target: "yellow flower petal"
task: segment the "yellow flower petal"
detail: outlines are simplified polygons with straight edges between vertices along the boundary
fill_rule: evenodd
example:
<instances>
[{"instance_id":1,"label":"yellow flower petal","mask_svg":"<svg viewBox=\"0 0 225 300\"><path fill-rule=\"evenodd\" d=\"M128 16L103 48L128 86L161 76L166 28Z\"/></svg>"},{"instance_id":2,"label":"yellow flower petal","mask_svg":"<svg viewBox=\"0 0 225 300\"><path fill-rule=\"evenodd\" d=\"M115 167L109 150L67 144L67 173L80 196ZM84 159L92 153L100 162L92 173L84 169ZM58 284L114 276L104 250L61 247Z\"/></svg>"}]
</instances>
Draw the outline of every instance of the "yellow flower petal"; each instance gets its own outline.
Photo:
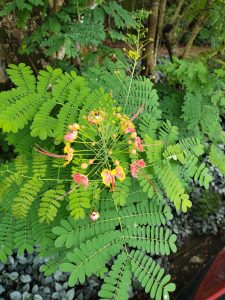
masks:
<instances>
[{"instance_id":1,"label":"yellow flower petal","mask_svg":"<svg viewBox=\"0 0 225 300\"><path fill-rule=\"evenodd\" d=\"M124 170L122 166L117 166L116 168L112 170L112 175L116 176L120 181L123 181L125 178L125 174Z\"/></svg>"},{"instance_id":2,"label":"yellow flower petal","mask_svg":"<svg viewBox=\"0 0 225 300\"><path fill-rule=\"evenodd\" d=\"M101 173L101 177L103 178L103 182L106 186L110 186L110 184L111 184L113 180L111 179L113 179L112 172L110 170L104 169Z\"/></svg>"}]
</instances>

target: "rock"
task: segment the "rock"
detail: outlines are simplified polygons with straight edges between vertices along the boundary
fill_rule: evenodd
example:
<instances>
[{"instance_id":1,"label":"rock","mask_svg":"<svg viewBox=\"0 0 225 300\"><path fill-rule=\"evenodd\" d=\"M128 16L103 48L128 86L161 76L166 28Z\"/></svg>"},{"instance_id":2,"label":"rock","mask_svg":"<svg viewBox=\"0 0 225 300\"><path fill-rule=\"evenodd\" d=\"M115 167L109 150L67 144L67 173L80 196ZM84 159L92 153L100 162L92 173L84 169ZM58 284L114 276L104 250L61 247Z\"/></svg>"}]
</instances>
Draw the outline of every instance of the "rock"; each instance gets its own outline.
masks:
<instances>
[{"instance_id":1,"label":"rock","mask_svg":"<svg viewBox=\"0 0 225 300\"><path fill-rule=\"evenodd\" d=\"M52 299L60 299L61 297L59 292L54 292L52 295Z\"/></svg>"},{"instance_id":2,"label":"rock","mask_svg":"<svg viewBox=\"0 0 225 300\"><path fill-rule=\"evenodd\" d=\"M63 285L63 289L65 289L65 291L68 287L68 282L64 282Z\"/></svg>"},{"instance_id":3,"label":"rock","mask_svg":"<svg viewBox=\"0 0 225 300\"><path fill-rule=\"evenodd\" d=\"M197 256L193 256L189 261L191 263L201 264L204 263L204 260L201 258Z\"/></svg>"},{"instance_id":4,"label":"rock","mask_svg":"<svg viewBox=\"0 0 225 300\"><path fill-rule=\"evenodd\" d=\"M73 300L75 295L75 289L73 288L71 289L68 291L67 291L66 295L68 299L69 300Z\"/></svg>"},{"instance_id":5,"label":"rock","mask_svg":"<svg viewBox=\"0 0 225 300\"><path fill-rule=\"evenodd\" d=\"M34 259L32 254L29 254L27 258L27 263L29 264L33 264L33 259Z\"/></svg>"},{"instance_id":6,"label":"rock","mask_svg":"<svg viewBox=\"0 0 225 300\"><path fill-rule=\"evenodd\" d=\"M48 287L46 287L43 289L43 293L46 294L50 294L51 292L50 288Z\"/></svg>"},{"instance_id":7,"label":"rock","mask_svg":"<svg viewBox=\"0 0 225 300\"><path fill-rule=\"evenodd\" d=\"M34 294L38 292L38 288L39 289L37 284L35 284L32 288L32 294Z\"/></svg>"},{"instance_id":8,"label":"rock","mask_svg":"<svg viewBox=\"0 0 225 300\"><path fill-rule=\"evenodd\" d=\"M34 270L32 266L28 266L26 269L26 273L29 274L33 274L34 272Z\"/></svg>"},{"instance_id":9,"label":"rock","mask_svg":"<svg viewBox=\"0 0 225 300\"><path fill-rule=\"evenodd\" d=\"M80 293L78 297L77 296L76 300L83 300L84 298L82 293Z\"/></svg>"},{"instance_id":10,"label":"rock","mask_svg":"<svg viewBox=\"0 0 225 300\"><path fill-rule=\"evenodd\" d=\"M8 260L11 265L14 265L15 261L13 257L11 255L10 257L9 255Z\"/></svg>"},{"instance_id":11,"label":"rock","mask_svg":"<svg viewBox=\"0 0 225 300\"><path fill-rule=\"evenodd\" d=\"M32 281L31 276L26 274L27 275L21 275L20 278L21 282L24 283L28 283Z\"/></svg>"},{"instance_id":12,"label":"rock","mask_svg":"<svg viewBox=\"0 0 225 300\"><path fill-rule=\"evenodd\" d=\"M57 291L61 291L62 289L62 285L56 282L55 285L55 290Z\"/></svg>"},{"instance_id":13,"label":"rock","mask_svg":"<svg viewBox=\"0 0 225 300\"><path fill-rule=\"evenodd\" d=\"M60 281L61 280L62 272L60 271L56 271L53 276L56 281Z\"/></svg>"},{"instance_id":14,"label":"rock","mask_svg":"<svg viewBox=\"0 0 225 300\"><path fill-rule=\"evenodd\" d=\"M35 258L34 256L33 263L33 268L37 268L38 267L42 264L43 264L43 259L37 256Z\"/></svg>"},{"instance_id":15,"label":"rock","mask_svg":"<svg viewBox=\"0 0 225 300\"><path fill-rule=\"evenodd\" d=\"M133 291L132 287L130 287L128 292L129 298L130 299L131 299L135 296Z\"/></svg>"},{"instance_id":16,"label":"rock","mask_svg":"<svg viewBox=\"0 0 225 300\"><path fill-rule=\"evenodd\" d=\"M27 264L27 258L23 256L19 256L18 259L19 263L22 264Z\"/></svg>"},{"instance_id":17,"label":"rock","mask_svg":"<svg viewBox=\"0 0 225 300\"><path fill-rule=\"evenodd\" d=\"M43 297L41 295L37 294L35 294L33 298L33 300L43 300Z\"/></svg>"},{"instance_id":18,"label":"rock","mask_svg":"<svg viewBox=\"0 0 225 300\"><path fill-rule=\"evenodd\" d=\"M13 272L8 275L8 276L10 279L14 281L18 279L19 275L18 272Z\"/></svg>"},{"instance_id":19,"label":"rock","mask_svg":"<svg viewBox=\"0 0 225 300\"><path fill-rule=\"evenodd\" d=\"M27 292L30 290L30 286L28 282L27 285L26 283L23 287L23 291L25 292L26 290Z\"/></svg>"},{"instance_id":20,"label":"rock","mask_svg":"<svg viewBox=\"0 0 225 300\"><path fill-rule=\"evenodd\" d=\"M1 284L0 286L0 296L5 290L5 286L4 288Z\"/></svg>"},{"instance_id":21,"label":"rock","mask_svg":"<svg viewBox=\"0 0 225 300\"><path fill-rule=\"evenodd\" d=\"M22 294L22 299L25 300L31 300L32 299L32 295L26 291Z\"/></svg>"},{"instance_id":22,"label":"rock","mask_svg":"<svg viewBox=\"0 0 225 300\"><path fill-rule=\"evenodd\" d=\"M51 276L49 276L44 279L44 284L47 285L51 283L52 283L53 279Z\"/></svg>"},{"instance_id":23,"label":"rock","mask_svg":"<svg viewBox=\"0 0 225 300\"><path fill-rule=\"evenodd\" d=\"M64 282L68 280L68 274L64 273L62 273L62 275L60 277L60 281L63 281Z\"/></svg>"},{"instance_id":24,"label":"rock","mask_svg":"<svg viewBox=\"0 0 225 300\"><path fill-rule=\"evenodd\" d=\"M14 291L10 293L10 299L13 300L18 300L22 299L22 296L20 292L18 291Z\"/></svg>"},{"instance_id":25,"label":"rock","mask_svg":"<svg viewBox=\"0 0 225 300\"><path fill-rule=\"evenodd\" d=\"M60 293L61 298L62 300L65 299L67 300L66 293L66 291L65 290L61 290Z\"/></svg>"},{"instance_id":26,"label":"rock","mask_svg":"<svg viewBox=\"0 0 225 300\"><path fill-rule=\"evenodd\" d=\"M93 299L95 295L95 290L89 287L88 286L85 290L85 299Z\"/></svg>"},{"instance_id":27,"label":"rock","mask_svg":"<svg viewBox=\"0 0 225 300\"><path fill-rule=\"evenodd\" d=\"M2 271L5 267L6 266L2 263L0 263L0 271Z\"/></svg>"}]
</instances>

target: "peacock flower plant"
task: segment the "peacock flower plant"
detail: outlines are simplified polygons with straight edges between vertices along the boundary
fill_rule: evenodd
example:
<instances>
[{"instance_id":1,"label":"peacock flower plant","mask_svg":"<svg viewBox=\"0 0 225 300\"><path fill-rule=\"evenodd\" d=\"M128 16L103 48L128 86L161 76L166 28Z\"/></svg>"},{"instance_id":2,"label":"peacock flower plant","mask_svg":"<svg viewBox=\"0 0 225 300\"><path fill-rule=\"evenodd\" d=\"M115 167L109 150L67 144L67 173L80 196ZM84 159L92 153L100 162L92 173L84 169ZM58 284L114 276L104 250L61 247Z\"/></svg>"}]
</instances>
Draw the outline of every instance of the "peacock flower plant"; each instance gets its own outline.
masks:
<instances>
[{"instance_id":1,"label":"peacock flower plant","mask_svg":"<svg viewBox=\"0 0 225 300\"><path fill-rule=\"evenodd\" d=\"M100 216L99 212L95 211L97 199L101 200L101 193L107 191L113 194L118 192L117 186L120 186L131 179L138 178L140 173L144 172L146 165L144 161L145 154L143 141L138 135L133 121L137 118L142 109L141 107L134 116L130 117L120 112L120 109L110 106L106 106L91 111L86 115L81 116L79 123L70 124L67 131L64 136L64 155L51 153L39 147L36 150L40 153L55 158L63 158L65 160L64 167L71 168L72 176L71 190L64 195L69 195L69 200L73 193L80 191L83 193L88 193L86 197L90 197L90 203L83 208L91 208L93 212L88 214L92 221L96 221ZM96 193L100 194L96 197Z\"/></svg>"}]
</instances>

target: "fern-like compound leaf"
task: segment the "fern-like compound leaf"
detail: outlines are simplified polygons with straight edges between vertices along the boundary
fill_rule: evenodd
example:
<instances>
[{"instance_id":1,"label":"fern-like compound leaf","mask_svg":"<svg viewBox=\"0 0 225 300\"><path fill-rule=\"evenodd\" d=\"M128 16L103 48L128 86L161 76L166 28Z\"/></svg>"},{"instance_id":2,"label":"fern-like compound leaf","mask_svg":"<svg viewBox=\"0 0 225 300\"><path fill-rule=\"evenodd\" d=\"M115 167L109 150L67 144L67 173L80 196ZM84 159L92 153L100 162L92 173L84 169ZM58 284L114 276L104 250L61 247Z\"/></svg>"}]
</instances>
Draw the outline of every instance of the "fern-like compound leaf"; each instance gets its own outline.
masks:
<instances>
[{"instance_id":1,"label":"fern-like compound leaf","mask_svg":"<svg viewBox=\"0 0 225 300\"><path fill-rule=\"evenodd\" d=\"M55 188L57 189L50 189L46 191L41 199L41 201L38 212L40 222L45 222L49 224L51 222L55 219L58 212L58 210L60 206L60 201L62 201L64 197L63 196L65 195L65 191L63 189L64 185L60 185Z\"/></svg>"},{"instance_id":2,"label":"fern-like compound leaf","mask_svg":"<svg viewBox=\"0 0 225 300\"><path fill-rule=\"evenodd\" d=\"M30 224L31 220L32 219L25 218L21 220L17 220L16 223L15 230L16 228L14 239L15 237L15 248L19 249L18 250L18 255L22 255L26 249L28 253L32 253L34 250L33 245L34 247L34 241L32 232Z\"/></svg>"},{"instance_id":3,"label":"fern-like compound leaf","mask_svg":"<svg viewBox=\"0 0 225 300\"><path fill-rule=\"evenodd\" d=\"M129 190L131 183L131 181L129 177L128 177L122 182L116 182L116 184L115 188L113 192L113 198L115 207L116 206L124 206L126 202L126 200L128 196Z\"/></svg>"},{"instance_id":4,"label":"fern-like compound leaf","mask_svg":"<svg viewBox=\"0 0 225 300\"><path fill-rule=\"evenodd\" d=\"M82 284L84 281L86 276L89 276L96 272L98 268L103 267L106 261L108 261L111 257L116 255L121 249L123 247L122 236L120 231L113 231L99 236L88 241L84 244L81 244L79 248L74 249L74 251L67 254L67 259L70 261L61 264L60 269L65 272L71 272L68 283L69 283L69 286L74 286L78 280Z\"/></svg>"},{"instance_id":5,"label":"fern-like compound leaf","mask_svg":"<svg viewBox=\"0 0 225 300\"><path fill-rule=\"evenodd\" d=\"M137 226L135 227L131 227L125 230L124 231L125 238L127 242L130 246L147 252L148 253L159 255L168 255L172 252L176 252L176 247L174 242L176 241L176 236L174 235L170 235L170 232L167 228L166 232L162 227L157 227L151 226L153 227L145 226L147 227L141 226Z\"/></svg>"},{"instance_id":6,"label":"fern-like compound leaf","mask_svg":"<svg viewBox=\"0 0 225 300\"><path fill-rule=\"evenodd\" d=\"M31 128L31 136L35 137L38 136L41 140L45 140L47 137L51 137L53 136L53 132L57 123L55 118L51 117L50 114L53 109L56 105L57 104L55 100L50 98L51 99L46 99L46 102L44 102L35 116L32 123Z\"/></svg>"},{"instance_id":7,"label":"fern-like compound leaf","mask_svg":"<svg viewBox=\"0 0 225 300\"><path fill-rule=\"evenodd\" d=\"M155 170L157 174L158 178L162 185L168 197L174 204L177 210L181 210L180 209L184 212L186 212L189 206L190 208L192 204L189 199L189 195L185 193L184 188L181 181L176 175L176 174L168 163L165 164L162 164L160 167L156 167Z\"/></svg>"},{"instance_id":8,"label":"fern-like compound leaf","mask_svg":"<svg viewBox=\"0 0 225 300\"><path fill-rule=\"evenodd\" d=\"M3 217L1 214L0 227L0 261L5 262L6 262L9 255L12 255L12 251L14 248L14 224L14 219L11 213L12 212L7 212Z\"/></svg>"},{"instance_id":9,"label":"fern-like compound leaf","mask_svg":"<svg viewBox=\"0 0 225 300\"><path fill-rule=\"evenodd\" d=\"M167 119L167 121L163 123L163 124L160 128L159 132L160 138L162 141L168 144L175 144L173 143L177 142L179 134L178 127L176 126L172 126L170 122Z\"/></svg>"},{"instance_id":10,"label":"fern-like compound leaf","mask_svg":"<svg viewBox=\"0 0 225 300\"><path fill-rule=\"evenodd\" d=\"M114 262L114 263L111 270L105 278L100 290L98 294L100 297L100 299L113 299L117 300L128 299L129 296L128 293L131 283L131 274L132 276L130 262L126 252L122 252L117 258Z\"/></svg>"},{"instance_id":11,"label":"fern-like compound leaf","mask_svg":"<svg viewBox=\"0 0 225 300\"><path fill-rule=\"evenodd\" d=\"M86 191L85 188L82 186L76 186L75 184L71 184L71 191L69 195L69 205L70 215L76 220L80 218L82 219L85 217L85 213L84 209L92 207L90 202L93 192L89 187Z\"/></svg>"},{"instance_id":12,"label":"fern-like compound leaf","mask_svg":"<svg viewBox=\"0 0 225 300\"><path fill-rule=\"evenodd\" d=\"M38 197L40 191L43 186L43 182L38 179L34 177L26 182L21 188L17 196L14 200L12 205L13 215L19 218L24 218L26 217L33 202L36 197Z\"/></svg>"},{"instance_id":13,"label":"fern-like compound leaf","mask_svg":"<svg viewBox=\"0 0 225 300\"><path fill-rule=\"evenodd\" d=\"M20 63L18 66L11 64L9 65L9 69L7 69L7 73L9 76L11 80L16 86L27 90L30 94L34 92L36 88L36 81L32 71L30 67L25 65L24 63Z\"/></svg>"},{"instance_id":14,"label":"fern-like compound leaf","mask_svg":"<svg viewBox=\"0 0 225 300\"><path fill-rule=\"evenodd\" d=\"M209 159L213 164L215 166L219 169L221 173L225 176L225 156L223 151L216 146L214 145L212 145L210 149Z\"/></svg>"},{"instance_id":15,"label":"fern-like compound leaf","mask_svg":"<svg viewBox=\"0 0 225 300\"><path fill-rule=\"evenodd\" d=\"M132 273L133 271L134 275L140 282L146 293L150 293L150 297L157 300L166 299L170 299L169 294L175 290L175 284L169 282L172 277L169 275L165 275L163 269L151 258L145 255L145 253L138 250L134 250L130 253Z\"/></svg>"}]
</instances>

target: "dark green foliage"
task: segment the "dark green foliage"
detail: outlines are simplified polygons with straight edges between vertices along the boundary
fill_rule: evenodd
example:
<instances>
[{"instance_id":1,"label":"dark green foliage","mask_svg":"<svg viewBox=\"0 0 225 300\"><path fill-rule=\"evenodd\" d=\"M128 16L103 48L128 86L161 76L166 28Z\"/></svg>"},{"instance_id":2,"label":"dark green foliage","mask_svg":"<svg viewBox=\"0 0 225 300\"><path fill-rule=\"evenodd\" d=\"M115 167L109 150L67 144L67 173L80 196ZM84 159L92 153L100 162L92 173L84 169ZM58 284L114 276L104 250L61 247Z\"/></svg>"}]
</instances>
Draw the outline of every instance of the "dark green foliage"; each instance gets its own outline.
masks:
<instances>
[{"instance_id":1,"label":"dark green foliage","mask_svg":"<svg viewBox=\"0 0 225 300\"><path fill-rule=\"evenodd\" d=\"M131 267L125 252L124 252L119 255L118 255L117 259L112 267L112 269L108 274L108 276L104 279L104 283L102 284L101 289L99 293L100 299L112 299L110 298L119 299L127 299L128 297L128 293L131 283ZM120 270L120 272L117 271Z\"/></svg>"},{"instance_id":2,"label":"dark green foliage","mask_svg":"<svg viewBox=\"0 0 225 300\"><path fill-rule=\"evenodd\" d=\"M0 14L0 16L6 16L13 12L18 16L18 25L24 28L28 25L30 21L36 23L33 30L29 30L26 38L23 41L19 52L28 54L40 52L46 56L62 59L74 58L83 56L83 47L93 47L100 46L102 42L106 40L106 38L114 40L126 40L125 36L121 31L136 24L135 20L130 12L124 9L121 4L114 1L99 2L97 6L93 8L87 1L78 1L70 0L65 2L58 1L57 3L40 0L34 0L30 1L24 0L11 0L5 5ZM38 18L33 16L38 12Z\"/></svg>"},{"instance_id":3,"label":"dark green foliage","mask_svg":"<svg viewBox=\"0 0 225 300\"><path fill-rule=\"evenodd\" d=\"M164 270L150 258L147 258L141 251L135 250L137 251L132 251L131 255L131 259L132 271L134 272L134 276L138 278L144 288L146 293L150 293L150 296L155 299L161 299L162 297L168 299L169 297L169 293L175 291L175 286L173 283L169 283L170 279L170 275L164 275ZM149 274L152 274L151 279L149 279Z\"/></svg>"},{"instance_id":4,"label":"dark green foliage","mask_svg":"<svg viewBox=\"0 0 225 300\"><path fill-rule=\"evenodd\" d=\"M223 175L224 177L225 175L225 159L224 152L215 145L211 145L209 156L209 158L213 165L216 166Z\"/></svg>"},{"instance_id":5,"label":"dark green foliage","mask_svg":"<svg viewBox=\"0 0 225 300\"><path fill-rule=\"evenodd\" d=\"M168 83L170 86L169 90L165 89L162 90L162 100L161 107L164 113L172 122L177 119L182 120L182 123L177 120L177 124L181 127L181 132L185 135L192 135L201 139L203 139L205 134L212 142L224 142L224 133L220 123L221 123L221 115L224 110L223 92L224 88L224 77L217 77L217 70L212 71L201 61L192 62L188 60L180 60L176 59L174 64L170 63L165 63L161 68L166 74ZM179 83L183 88L177 89ZM176 116L175 119L172 115Z\"/></svg>"},{"instance_id":6,"label":"dark green foliage","mask_svg":"<svg viewBox=\"0 0 225 300\"><path fill-rule=\"evenodd\" d=\"M200 199L198 199L193 207L192 211L194 215L203 218L208 218L210 214L216 214L221 207L221 195L218 193L217 193L210 190L208 191L204 191L201 196Z\"/></svg>"},{"instance_id":7,"label":"dark green foliage","mask_svg":"<svg viewBox=\"0 0 225 300\"><path fill-rule=\"evenodd\" d=\"M181 133L180 137L193 136L198 138L202 141L212 142L209 153L209 161L218 168L224 176L225 172L224 165L224 153L218 147L218 143L224 143L225 138L222 123L222 117L224 113L224 73L221 68L212 70L202 61L198 61L192 62L188 60L180 60L176 59L174 64L166 63L162 66L162 70L166 73L167 83L169 87L168 92L165 89L160 92L162 96L162 101L160 107L163 111L163 115L173 122L178 125ZM197 183L208 188L211 179L204 162L200 165L196 165L197 161L195 156L191 155L187 160L186 165L183 169L184 178L189 172ZM158 86L160 91L162 87Z\"/></svg>"}]
</instances>

